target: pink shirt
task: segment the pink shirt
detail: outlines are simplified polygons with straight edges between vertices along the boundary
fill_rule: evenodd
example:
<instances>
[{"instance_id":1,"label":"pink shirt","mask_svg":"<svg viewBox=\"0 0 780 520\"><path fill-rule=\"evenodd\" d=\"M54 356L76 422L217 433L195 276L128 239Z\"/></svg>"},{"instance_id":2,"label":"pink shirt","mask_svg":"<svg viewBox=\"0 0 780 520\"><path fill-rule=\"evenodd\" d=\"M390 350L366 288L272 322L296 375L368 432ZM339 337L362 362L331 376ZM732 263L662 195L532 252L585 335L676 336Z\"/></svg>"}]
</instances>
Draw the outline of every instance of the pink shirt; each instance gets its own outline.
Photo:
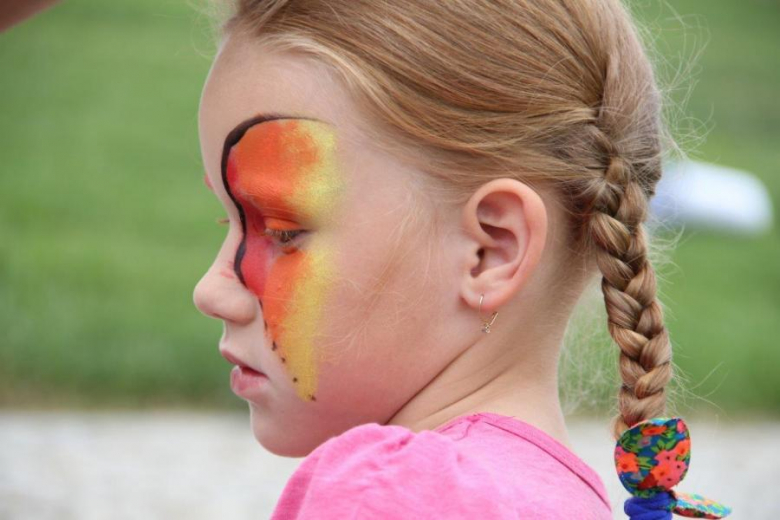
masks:
<instances>
[{"instance_id":1,"label":"pink shirt","mask_svg":"<svg viewBox=\"0 0 780 520\"><path fill-rule=\"evenodd\" d=\"M342 520L361 519L425 519L436 518L459 519L613 519L609 499L601 479L587 464L560 443L539 429L512 417L484 412L455 418L434 430L426 430L416 433L402 426L371 423L357 426L325 442L307 456L289 480L273 513L272 520L303 519Z\"/></svg>"}]
</instances>

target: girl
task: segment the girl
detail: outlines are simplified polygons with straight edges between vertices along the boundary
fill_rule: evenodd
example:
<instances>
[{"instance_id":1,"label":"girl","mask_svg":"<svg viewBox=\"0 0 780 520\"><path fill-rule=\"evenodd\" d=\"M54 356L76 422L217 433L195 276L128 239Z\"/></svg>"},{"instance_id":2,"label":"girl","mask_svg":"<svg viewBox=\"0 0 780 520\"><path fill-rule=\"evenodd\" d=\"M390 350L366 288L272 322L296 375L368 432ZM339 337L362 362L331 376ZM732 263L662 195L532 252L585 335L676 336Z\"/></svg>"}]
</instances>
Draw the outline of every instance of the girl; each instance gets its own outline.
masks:
<instances>
[{"instance_id":1,"label":"girl","mask_svg":"<svg viewBox=\"0 0 780 520\"><path fill-rule=\"evenodd\" d=\"M557 362L566 324L591 277L600 276L612 336L620 351L619 415L614 424L615 436L664 414L665 388L671 377L671 349L656 291L643 222L659 176L666 133L661 125L659 89L630 17L618 0L471 0L380 2L373 0L238 0L203 91L198 122L207 184L226 208L228 232L217 258L195 289L194 302L203 313L225 323L218 350L232 364L231 389L249 403L253 435L269 451L283 456L306 457L285 488L273 518L612 518L609 501L600 477L572 452L558 397ZM619 451L625 474L635 474L628 442ZM656 434L670 425L652 423Z\"/></svg>"}]
</instances>

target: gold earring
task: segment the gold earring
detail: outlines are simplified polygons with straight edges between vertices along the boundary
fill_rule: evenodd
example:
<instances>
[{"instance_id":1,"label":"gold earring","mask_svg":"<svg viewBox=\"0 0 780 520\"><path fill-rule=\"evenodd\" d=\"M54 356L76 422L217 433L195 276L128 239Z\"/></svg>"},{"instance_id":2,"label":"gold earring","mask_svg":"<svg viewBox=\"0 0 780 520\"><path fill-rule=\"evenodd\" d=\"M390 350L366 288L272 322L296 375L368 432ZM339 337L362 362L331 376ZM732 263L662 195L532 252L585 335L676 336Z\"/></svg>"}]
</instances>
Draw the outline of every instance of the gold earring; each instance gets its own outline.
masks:
<instances>
[{"instance_id":1,"label":"gold earring","mask_svg":"<svg viewBox=\"0 0 780 520\"><path fill-rule=\"evenodd\" d=\"M490 327L493 323L499 311L496 311L492 314L489 322L483 319L483 323L482 330L485 333L490 333ZM481 318L481 308L482 302L484 298L484 294L482 294L480 299L479 306L479 313Z\"/></svg>"}]
</instances>

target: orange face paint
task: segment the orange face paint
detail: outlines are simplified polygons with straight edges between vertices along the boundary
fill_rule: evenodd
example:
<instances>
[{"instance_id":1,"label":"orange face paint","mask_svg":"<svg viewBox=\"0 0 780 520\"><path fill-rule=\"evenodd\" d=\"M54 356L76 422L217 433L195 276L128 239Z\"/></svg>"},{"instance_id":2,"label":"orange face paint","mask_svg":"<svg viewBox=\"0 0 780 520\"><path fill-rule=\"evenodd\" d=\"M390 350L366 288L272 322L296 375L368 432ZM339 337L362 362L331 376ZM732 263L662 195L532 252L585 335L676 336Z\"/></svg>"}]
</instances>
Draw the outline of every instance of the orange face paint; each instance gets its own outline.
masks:
<instances>
[{"instance_id":1,"label":"orange face paint","mask_svg":"<svg viewBox=\"0 0 780 520\"><path fill-rule=\"evenodd\" d=\"M258 297L263 313L265 328L271 337L273 349L287 366L299 397L315 401L318 371L315 343L326 298L335 276L334 252L316 232L331 222L344 189L344 182L336 161L335 133L333 127L320 121L298 118L258 117L241 124L226 138L222 161L222 176L227 192L238 208L243 234L234 262L234 269L241 282ZM268 230L285 231L297 236L287 244L268 235Z\"/></svg>"}]
</instances>

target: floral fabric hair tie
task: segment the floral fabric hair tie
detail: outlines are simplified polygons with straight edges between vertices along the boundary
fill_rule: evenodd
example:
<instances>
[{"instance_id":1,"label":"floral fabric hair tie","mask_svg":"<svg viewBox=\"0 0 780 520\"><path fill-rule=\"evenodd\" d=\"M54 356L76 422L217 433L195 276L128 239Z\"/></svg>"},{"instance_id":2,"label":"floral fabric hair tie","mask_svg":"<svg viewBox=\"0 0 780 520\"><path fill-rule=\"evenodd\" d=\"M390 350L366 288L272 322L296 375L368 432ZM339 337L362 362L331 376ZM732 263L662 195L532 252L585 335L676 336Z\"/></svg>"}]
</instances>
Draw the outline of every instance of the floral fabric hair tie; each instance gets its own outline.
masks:
<instances>
[{"instance_id":1,"label":"floral fabric hair tie","mask_svg":"<svg viewBox=\"0 0 780 520\"><path fill-rule=\"evenodd\" d=\"M625 431L617 442L615 450L615 462L620 482L634 496L626 501L624 510L631 520L670 520L673 514L695 518L721 519L732 513L730 508L697 494L682 494L671 489L684 478L690 464L690 437L688 429L682 417L650 419L637 424Z\"/></svg>"}]
</instances>

